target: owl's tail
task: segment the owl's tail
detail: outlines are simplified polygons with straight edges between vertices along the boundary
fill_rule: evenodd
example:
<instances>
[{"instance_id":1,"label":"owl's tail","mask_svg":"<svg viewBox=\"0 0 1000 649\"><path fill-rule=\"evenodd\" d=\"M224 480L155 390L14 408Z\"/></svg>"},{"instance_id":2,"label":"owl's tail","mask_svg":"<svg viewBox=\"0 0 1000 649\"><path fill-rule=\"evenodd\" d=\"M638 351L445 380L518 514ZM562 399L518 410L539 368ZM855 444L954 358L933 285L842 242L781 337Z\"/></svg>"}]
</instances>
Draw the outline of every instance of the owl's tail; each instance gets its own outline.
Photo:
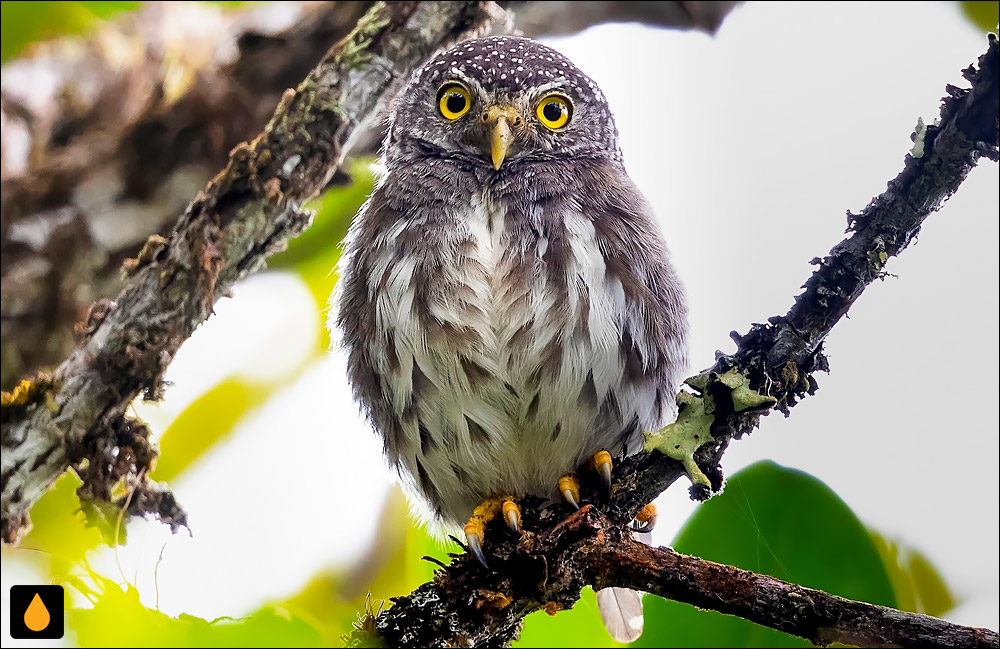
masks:
<instances>
[{"instance_id":1,"label":"owl's tail","mask_svg":"<svg viewBox=\"0 0 1000 649\"><path fill-rule=\"evenodd\" d=\"M604 626L615 641L622 643L631 643L638 639L642 634L644 626L642 594L637 591L625 588L611 587L597 591L597 604ZM633 537L637 540L648 545L652 545L652 535L647 530L633 532Z\"/></svg>"},{"instance_id":2,"label":"owl's tail","mask_svg":"<svg viewBox=\"0 0 1000 649\"><path fill-rule=\"evenodd\" d=\"M642 633L644 624L641 594L634 590L616 587L611 587L597 591L597 604L605 627L614 640L621 643L631 643L638 639Z\"/></svg>"}]
</instances>

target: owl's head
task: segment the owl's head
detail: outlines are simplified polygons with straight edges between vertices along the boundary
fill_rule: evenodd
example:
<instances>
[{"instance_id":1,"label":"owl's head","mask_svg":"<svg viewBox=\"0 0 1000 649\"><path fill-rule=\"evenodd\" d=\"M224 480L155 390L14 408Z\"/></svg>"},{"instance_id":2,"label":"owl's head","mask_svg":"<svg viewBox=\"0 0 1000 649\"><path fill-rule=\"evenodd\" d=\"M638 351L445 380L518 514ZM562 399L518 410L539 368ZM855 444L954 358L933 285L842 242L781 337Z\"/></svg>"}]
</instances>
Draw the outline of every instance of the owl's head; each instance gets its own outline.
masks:
<instances>
[{"instance_id":1,"label":"owl's head","mask_svg":"<svg viewBox=\"0 0 1000 649\"><path fill-rule=\"evenodd\" d=\"M501 36L462 42L433 58L416 72L393 105L384 153L389 168L409 161L442 158L499 169L526 162L586 157L620 160L615 123L605 99L597 85L559 52L528 38Z\"/></svg>"}]
</instances>

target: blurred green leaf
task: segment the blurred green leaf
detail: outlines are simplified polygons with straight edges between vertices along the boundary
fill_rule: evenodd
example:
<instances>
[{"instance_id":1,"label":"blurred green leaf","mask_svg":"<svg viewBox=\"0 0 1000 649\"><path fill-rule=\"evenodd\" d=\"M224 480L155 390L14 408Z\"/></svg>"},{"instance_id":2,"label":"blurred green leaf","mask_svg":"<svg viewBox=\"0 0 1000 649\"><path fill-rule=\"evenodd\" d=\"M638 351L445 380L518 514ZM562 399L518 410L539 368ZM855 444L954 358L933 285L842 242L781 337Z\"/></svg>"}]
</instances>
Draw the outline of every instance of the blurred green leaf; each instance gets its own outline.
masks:
<instances>
[{"instance_id":1,"label":"blurred green leaf","mask_svg":"<svg viewBox=\"0 0 1000 649\"><path fill-rule=\"evenodd\" d=\"M285 601L272 605L281 610L287 610L293 615L309 623L320 634L323 646L338 646L342 644L341 638L350 631L352 623L356 620L359 609L354 602L345 602L343 596L343 583L340 575L324 572L313 577L303 589Z\"/></svg>"},{"instance_id":2,"label":"blurred green leaf","mask_svg":"<svg viewBox=\"0 0 1000 649\"><path fill-rule=\"evenodd\" d=\"M405 593L432 579L435 571L439 569L438 565L422 557L428 556L446 565L451 563L449 553L462 554L462 548L449 538L440 541L432 536L423 526L416 523L411 523L406 536L406 552L407 560Z\"/></svg>"},{"instance_id":3,"label":"blurred green leaf","mask_svg":"<svg viewBox=\"0 0 1000 649\"><path fill-rule=\"evenodd\" d=\"M330 348L330 335L326 328L327 304L337 282L337 263L340 259L340 245L354 216L371 193L375 180L369 161L357 160L352 163L349 170L354 182L346 187L336 187L328 191L310 206L317 211L312 226L299 237L289 241L288 250L273 257L268 264L271 268L290 268L296 271L309 288L318 308L321 322L318 350L325 351Z\"/></svg>"},{"instance_id":4,"label":"blurred green leaf","mask_svg":"<svg viewBox=\"0 0 1000 649\"><path fill-rule=\"evenodd\" d=\"M561 611L552 617L543 611L536 611L526 617L520 639L512 643L512 647L611 647L622 646L612 640L602 623L597 607L596 596L593 590L588 587L583 590L581 598L572 609Z\"/></svg>"},{"instance_id":5,"label":"blurred green leaf","mask_svg":"<svg viewBox=\"0 0 1000 649\"><path fill-rule=\"evenodd\" d=\"M268 268L279 269L293 268L316 256L324 256L332 249L339 250L340 243L346 233L352 219L373 189L374 178L371 168L371 161L366 159L353 160L348 166L347 171L351 178L351 184L344 186L331 188L306 207L316 211L312 226L300 236L289 240L287 249L268 260Z\"/></svg>"},{"instance_id":6,"label":"blurred green leaf","mask_svg":"<svg viewBox=\"0 0 1000 649\"><path fill-rule=\"evenodd\" d=\"M890 578L870 534L842 500L822 482L802 472L761 461L737 473L728 482L724 493L701 505L675 539L675 550L774 576L781 579L853 599L890 606L896 603ZM656 647L787 647L810 646L807 641L733 617L648 595L645 600L646 618L645 634L633 646Z\"/></svg>"},{"instance_id":7,"label":"blurred green leaf","mask_svg":"<svg viewBox=\"0 0 1000 649\"><path fill-rule=\"evenodd\" d=\"M312 227L300 236L289 241L287 250L271 258L268 266L273 269L292 269L298 272L309 288L319 309L321 324L318 351L324 351L330 348L330 340L325 321L329 299L337 280L336 266L340 258L342 240L352 219L373 189L374 177L369 160L357 160L352 162L348 170L352 178L350 186L332 188L308 207L317 210Z\"/></svg>"},{"instance_id":8,"label":"blurred green leaf","mask_svg":"<svg viewBox=\"0 0 1000 649\"><path fill-rule=\"evenodd\" d=\"M94 605L92 609L75 609L67 612L68 627L74 630L80 647L186 646L199 647L279 647L299 646L303 647L324 646L321 635L307 622L281 609L266 606L246 618L222 618L211 622L197 617L183 614L175 618L147 608L140 602L138 592L129 586L124 590L115 583L92 573L91 578L98 584L96 589L82 588ZM73 584L81 589L81 580Z\"/></svg>"},{"instance_id":9,"label":"blurred green leaf","mask_svg":"<svg viewBox=\"0 0 1000 649\"><path fill-rule=\"evenodd\" d=\"M998 24L1000 21L1000 3L993 1L972 1L966 0L959 3L963 13L969 21L973 23L976 27L988 32L996 32Z\"/></svg>"},{"instance_id":10,"label":"blurred green leaf","mask_svg":"<svg viewBox=\"0 0 1000 649\"><path fill-rule=\"evenodd\" d=\"M140 2L69 2L47 1L11 1L0 2L0 61L5 62L9 59L20 54L26 46L34 42L67 35L84 33L99 20L108 18L119 12L134 9Z\"/></svg>"},{"instance_id":11,"label":"blurred green leaf","mask_svg":"<svg viewBox=\"0 0 1000 649\"><path fill-rule=\"evenodd\" d=\"M100 544L103 538L100 530L87 526L84 515L81 513L80 502L75 490L82 484L74 472L66 472L56 482L52 489L46 492L32 508L30 514L33 525L31 530L21 542L21 547L37 549L49 554L62 564L82 560L86 551Z\"/></svg>"},{"instance_id":12,"label":"blurred green leaf","mask_svg":"<svg viewBox=\"0 0 1000 649\"><path fill-rule=\"evenodd\" d=\"M253 407L265 402L278 386L272 385L259 385L228 378L206 392L184 410L164 433L160 442L160 453L152 477L157 480L171 480L219 440L230 432L238 421Z\"/></svg>"},{"instance_id":13,"label":"blurred green leaf","mask_svg":"<svg viewBox=\"0 0 1000 649\"><path fill-rule=\"evenodd\" d=\"M926 614L939 617L956 606L956 601L941 576L926 557L915 549L902 546L873 531L871 535L887 569L897 600L897 608L907 611Z\"/></svg>"}]
</instances>

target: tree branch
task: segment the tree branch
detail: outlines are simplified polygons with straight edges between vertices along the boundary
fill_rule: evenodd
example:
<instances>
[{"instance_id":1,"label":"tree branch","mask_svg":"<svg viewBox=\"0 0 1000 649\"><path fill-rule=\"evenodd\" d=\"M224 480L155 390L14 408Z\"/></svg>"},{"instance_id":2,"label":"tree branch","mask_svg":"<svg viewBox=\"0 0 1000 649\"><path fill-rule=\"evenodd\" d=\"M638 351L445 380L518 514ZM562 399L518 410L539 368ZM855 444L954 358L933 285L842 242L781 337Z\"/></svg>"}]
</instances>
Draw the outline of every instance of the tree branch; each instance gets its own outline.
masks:
<instances>
[{"instance_id":1,"label":"tree branch","mask_svg":"<svg viewBox=\"0 0 1000 649\"><path fill-rule=\"evenodd\" d=\"M763 575L636 542L623 527L589 504L566 518L546 516L546 525L538 534L529 533L513 548L506 546L496 558L495 572L489 573L462 554L435 575L434 581L395 601L394 607L376 616L368 616L351 636L349 646L396 646L405 647L504 646L517 636L523 616L538 609L553 614L576 603L582 586L632 588L682 602L736 616L824 645L836 642L864 646L935 647L998 647L998 633L987 629L965 627L927 616L842 598Z\"/></svg>"},{"instance_id":2,"label":"tree branch","mask_svg":"<svg viewBox=\"0 0 1000 649\"><path fill-rule=\"evenodd\" d=\"M687 29L696 29L714 34L728 13L740 2L723 0L717 1L613 1L548 0L544 2L518 2L512 3L516 12L515 27L529 36L576 33L594 25L611 22L637 22L653 26Z\"/></svg>"},{"instance_id":3,"label":"tree branch","mask_svg":"<svg viewBox=\"0 0 1000 649\"><path fill-rule=\"evenodd\" d=\"M437 49L473 31L480 31L501 14L495 4L477 2L377 3L361 20L349 36L332 48L296 90L287 90L265 130L252 141L235 147L226 166L188 206L168 240L153 236L129 268L131 277L114 302L99 303L92 309L82 341L51 377L21 386L12 394L5 393L2 414L2 539L12 544L27 527L27 511L64 471L74 465L84 470L87 490L99 495L110 494L115 481L144 474L151 457L142 434L142 451L123 455L146 460L120 466L128 475L117 475L111 466L120 455L119 444L131 447L134 440L121 432L139 430L124 418L126 408L140 392L155 399L161 391L161 375L183 341L211 314L216 298L225 295L236 281L262 267L266 258L310 225L311 216L299 207L326 187L341 164L354 134L390 99L397 85ZM155 487L151 485L132 501L143 502ZM183 522L172 508L169 522Z\"/></svg>"},{"instance_id":4,"label":"tree branch","mask_svg":"<svg viewBox=\"0 0 1000 649\"><path fill-rule=\"evenodd\" d=\"M825 646L835 643L860 646L937 647L998 647L998 633L987 629L966 627L928 616L842 598L820 591L785 582L772 577L682 554L667 548L654 548L627 537L616 543L596 541L580 549L580 564L600 566L593 576L595 588L607 585L626 586L699 607L737 616L780 631L805 638L814 644Z\"/></svg>"},{"instance_id":5,"label":"tree branch","mask_svg":"<svg viewBox=\"0 0 1000 649\"><path fill-rule=\"evenodd\" d=\"M602 566L601 574L595 576L595 585L599 588L604 584L626 586L677 601L743 618L764 626L804 638L817 645L826 646L835 643L867 647L997 647L999 642L996 631L959 625L933 617L848 599L738 568L679 553L667 548L654 548L626 537L620 544L596 544L588 553L588 562Z\"/></svg>"},{"instance_id":6,"label":"tree branch","mask_svg":"<svg viewBox=\"0 0 1000 649\"><path fill-rule=\"evenodd\" d=\"M990 34L987 53L962 73L972 86L968 91L948 85L938 125L914 134L915 146L905 159L903 171L858 215L848 215L848 235L822 260L787 314L754 325L746 336L732 335L739 348L733 355L720 355L714 366L687 381L696 393L682 393L678 421L704 432L707 443L694 455L709 484L692 485L692 498L703 499L721 488L723 479L719 461L730 440L751 432L772 407L787 414L798 400L818 389L813 372L829 369L821 348L826 336L870 283L884 276L886 261L906 248L919 231L923 220L953 194L981 156L997 161L1000 112L1000 62L996 37ZM498 521L488 532L487 556L496 573L487 573L466 555L456 556L450 565L437 572L433 581L394 601L392 608L366 619L351 638L359 646L370 642L373 633L392 646L504 645L515 637L524 616L540 608L552 612L573 606L583 586L636 586L658 592L664 584L641 583L641 573L614 572L578 559L582 543L621 543L622 531L642 506L651 501L685 472L680 462L655 451L632 456L615 468L612 500L605 509L609 525L590 508L569 520L586 517L588 522L562 523L561 507L532 500L523 503L522 528L538 531L515 543ZM815 641L831 642L839 638L878 639L868 621L882 619L901 644L925 645L930 619L839 599L845 612L854 611L830 637L814 630L825 623L814 617L835 614L834 598L818 603L796 628ZM996 633L948 626L953 635L935 640L947 644L966 637L971 646L998 646ZM694 592L663 594L710 608L718 608ZM777 580L740 573L748 585L777 587ZM723 591L712 594L719 606L734 606ZM763 614L726 609L766 624ZM636 562L652 557L631 546ZM668 561L656 574L668 575L673 569ZM669 579L684 580L680 572ZM585 494L595 503L596 493Z\"/></svg>"}]
</instances>

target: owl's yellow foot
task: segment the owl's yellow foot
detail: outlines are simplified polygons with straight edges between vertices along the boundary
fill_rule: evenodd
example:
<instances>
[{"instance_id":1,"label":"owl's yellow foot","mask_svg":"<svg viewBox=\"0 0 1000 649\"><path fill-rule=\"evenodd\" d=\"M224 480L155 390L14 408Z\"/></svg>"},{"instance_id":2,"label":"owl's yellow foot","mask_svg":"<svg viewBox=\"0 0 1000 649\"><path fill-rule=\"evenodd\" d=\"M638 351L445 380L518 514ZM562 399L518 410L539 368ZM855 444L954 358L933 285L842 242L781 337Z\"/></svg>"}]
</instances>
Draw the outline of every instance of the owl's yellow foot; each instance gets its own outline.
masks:
<instances>
[{"instance_id":1,"label":"owl's yellow foot","mask_svg":"<svg viewBox=\"0 0 1000 649\"><path fill-rule=\"evenodd\" d=\"M520 526L521 514L519 506L509 498L503 497L495 497L486 500L475 508L464 529L468 549L484 567L489 568L482 549L486 525L498 515L502 514L504 521L514 532L520 534L521 530Z\"/></svg>"},{"instance_id":2,"label":"owl's yellow foot","mask_svg":"<svg viewBox=\"0 0 1000 649\"><path fill-rule=\"evenodd\" d=\"M655 504L649 503L637 514L633 523L633 531L640 533L649 533L654 529L657 518L657 510Z\"/></svg>"},{"instance_id":3,"label":"owl's yellow foot","mask_svg":"<svg viewBox=\"0 0 1000 649\"><path fill-rule=\"evenodd\" d=\"M559 479L558 486L559 491L565 500L576 509L580 509L580 497L579 480L575 475L569 474Z\"/></svg>"},{"instance_id":4,"label":"owl's yellow foot","mask_svg":"<svg viewBox=\"0 0 1000 649\"><path fill-rule=\"evenodd\" d=\"M502 509L502 513L505 521L510 529L516 534L521 534L521 511L519 505L508 499L503 502Z\"/></svg>"},{"instance_id":5,"label":"owl's yellow foot","mask_svg":"<svg viewBox=\"0 0 1000 649\"><path fill-rule=\"evenodd\" d=\"M612 457L608 451L602 450L595 454L592 460L592 465L600 477L600 495L602 500L606 502L610 500L611 495L612 477L612 466L613 468Z\"/></svg>"}]
</instances>

